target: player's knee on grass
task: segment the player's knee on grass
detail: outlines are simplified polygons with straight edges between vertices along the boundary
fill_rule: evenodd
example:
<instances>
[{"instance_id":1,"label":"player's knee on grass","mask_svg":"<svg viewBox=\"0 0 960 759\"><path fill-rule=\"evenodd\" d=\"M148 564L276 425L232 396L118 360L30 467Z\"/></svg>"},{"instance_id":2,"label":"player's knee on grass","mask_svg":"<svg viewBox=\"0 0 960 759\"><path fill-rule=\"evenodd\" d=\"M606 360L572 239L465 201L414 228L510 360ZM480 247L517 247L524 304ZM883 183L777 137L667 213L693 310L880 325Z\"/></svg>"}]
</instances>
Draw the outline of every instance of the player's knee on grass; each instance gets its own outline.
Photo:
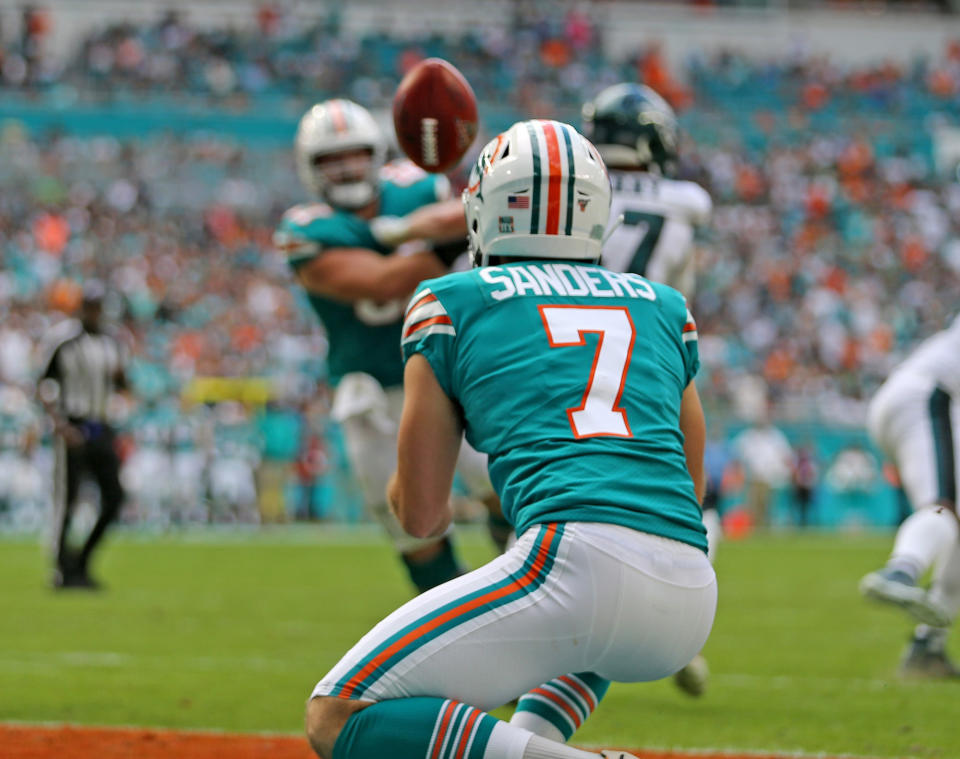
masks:
<instances>
[{"instance_id":1,"label":"player's knee on grass","mask_svg":"<svg viewBox=\"0 0 960 759\"><path fill-rule=\"evenodd\" d=\"M371 705L371 703L344 699L328 696L320 696L310 700L307 705L305 720L305 727L308 740L315 753L323 759L333 759L333 746L347 721L353 713Z\"/></svg>"}]
</instances>

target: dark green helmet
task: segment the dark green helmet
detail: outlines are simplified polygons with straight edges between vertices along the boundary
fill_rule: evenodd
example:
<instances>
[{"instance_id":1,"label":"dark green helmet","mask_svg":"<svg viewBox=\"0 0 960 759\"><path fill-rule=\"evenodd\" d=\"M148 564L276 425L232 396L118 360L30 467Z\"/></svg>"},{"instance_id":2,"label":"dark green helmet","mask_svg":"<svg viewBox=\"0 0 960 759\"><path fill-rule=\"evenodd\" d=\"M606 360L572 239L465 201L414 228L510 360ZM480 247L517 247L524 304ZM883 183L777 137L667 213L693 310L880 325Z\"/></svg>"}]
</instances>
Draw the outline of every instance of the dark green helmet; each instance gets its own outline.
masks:
<instances>
[{"instance_id":1,"label":"dark green helmet","mask_svg":"<svg viewBox=\"0 0 960 759\"><path fill-rule=\"evenodd\" d=\"M623 83L608 87L582 108L583 132L594 144L610 168L657 166L665 176L672 173L676 158L678 126L674 111L664 99L648 86L630 83Z\"/></svg>"}]
</instances>

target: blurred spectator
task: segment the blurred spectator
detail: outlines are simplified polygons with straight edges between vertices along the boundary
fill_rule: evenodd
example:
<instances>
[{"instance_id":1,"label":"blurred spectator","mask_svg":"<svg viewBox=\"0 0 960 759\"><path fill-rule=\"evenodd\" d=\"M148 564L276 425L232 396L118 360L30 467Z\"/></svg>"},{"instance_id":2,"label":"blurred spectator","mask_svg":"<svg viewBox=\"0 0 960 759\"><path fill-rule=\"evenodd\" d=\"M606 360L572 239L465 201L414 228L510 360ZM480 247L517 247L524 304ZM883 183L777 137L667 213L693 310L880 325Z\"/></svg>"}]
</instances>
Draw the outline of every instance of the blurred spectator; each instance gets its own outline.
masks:
<instances>
[{"instance_id":1,"label":"blurred spectator","mask_svg":"<svg viewBox=\"0 0 960 759\"><path fill-rule=\"evenodd\" d=\"M13 385L0 385L0 525L17 529L37 529L45 500L45 479L36 456L36 450L41 431L41 421L29 398L23 390Z\"/></svg>"},{"instance_id":2,"label":"blurred spectator","mask_svg":"<svg viewBox=\"0 0 960 759\"><path fill-rule=\"evenodd\" d=\"M215 411L218 423L215 429L214 450L209 470L211 507L211 521L230 523L259 523L261 518L258 508L258 493L254 475L261 462L261 440L251 421L249 413L238 401L219 403Z\"/></svg>"},{"instance_id":3,"label":"blurred spectator","mask_svg":"<svg viewBox=\"0 0 960 759\"><path fill-rule=\"evenodd\" d=\"M802 528L809 526L810 522L810 508L815 490L818 476L818 471L812 448L808 443L797 448L793 462L791 479L793 491L793 498L796 511L797 525Z\"/></svg>"},{"instance_id":4,"label":"blurred spectator","mask_svg":"<svg viewBox=\"0 0 960 759\"><path fill-rule=\"evenodd\" d=\"M767 527L770 523L769 511L773 492L789 484L793 452L784 434L765 416L735 437L731 444L735 454L743 466L746 489L745 506L757 527Z\"/></svg>"}]
</instances>

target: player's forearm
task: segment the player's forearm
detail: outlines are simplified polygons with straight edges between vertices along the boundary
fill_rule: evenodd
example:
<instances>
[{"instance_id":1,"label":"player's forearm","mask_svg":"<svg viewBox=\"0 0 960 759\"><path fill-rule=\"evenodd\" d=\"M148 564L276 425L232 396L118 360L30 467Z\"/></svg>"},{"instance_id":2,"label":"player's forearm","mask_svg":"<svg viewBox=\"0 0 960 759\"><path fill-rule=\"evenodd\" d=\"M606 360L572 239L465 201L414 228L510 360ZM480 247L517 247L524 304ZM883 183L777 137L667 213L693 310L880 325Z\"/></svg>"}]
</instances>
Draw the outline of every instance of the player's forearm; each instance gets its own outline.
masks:
<instances>
[{"instance_id":1,"label":"player's forearm","mask_svg":"<svg viewBox=\"0 0 960 759\"><path fill-rule=\"evenodd\" d=\"M429 239L439 242L448 242L463 239L467 236L466 220L462 201L458 198L453 200L447 201L423 208L410 215L410 235L408 239Z\"/></svg>"},{"instance_id":2,"label":"player's forearm","mask_svg":"<svg viewBox=\"0 0 960 759\"><path fill-rule=\"evenodd\" d=\"M706 426L702 406L695 386L692 381L684 392L681 405L680 422L680 428L684 438L683 445L687 468L694 486L697 502L702 504L706 489L706 480L703 462L706 436Z\"/></svg>"},{"instance_id":3,"label":"player's forearm","mask_svg":"<svg viewBox=\"0 0 960 759\"><path fill-rule=\"evenodd\" d=\"M370 224L375 237L390 248L412 240L430 240L442 243L464 239L467 233L464 209L461 201L457 199L435 203L420 208L403 217L381 217Z\"/></svg>"},{"instance_id":4,"label":"player's forearm","mask_svg":"<svg viewBox=\"0 0 960 759\"><path fill-rule=\"evenodd\" d=\"M314 264L301 267L296 274L301 284L309 293L347 302L365 299L384 302L409 296L422 280L443 275L447 270L432 252L426 251L404 256L394 255L385 257L371 252L358 250L324 256Z\"/></svg>"},{"instance_id":5,"label":"player's forearm","mask_svg":"<svg viewBox=\"0 0 960 759\"><path fill-rule=\"evenodd\" d=\"M383 265L374 272L374 288L379 294L379 299L387 300L402 297L409 296L423 280L443 276L448 270L432 251L422 251L408 256L390 256L383 259Z\"/></svg>"},{"instance_id":6,"label":"player's forearm","mask_svg":"<svg viewBox=\"0 0 960 759\"><path fill-rule=\"evenodd\" d=\"M415 488L411 488L409 482L403 482L395 471L387 485L387 502L403 528L412 537L423 538L435 537L444 534L452 519L452 512L447 498L432 501L415 492Z\"/></svg>"}]
</instances>

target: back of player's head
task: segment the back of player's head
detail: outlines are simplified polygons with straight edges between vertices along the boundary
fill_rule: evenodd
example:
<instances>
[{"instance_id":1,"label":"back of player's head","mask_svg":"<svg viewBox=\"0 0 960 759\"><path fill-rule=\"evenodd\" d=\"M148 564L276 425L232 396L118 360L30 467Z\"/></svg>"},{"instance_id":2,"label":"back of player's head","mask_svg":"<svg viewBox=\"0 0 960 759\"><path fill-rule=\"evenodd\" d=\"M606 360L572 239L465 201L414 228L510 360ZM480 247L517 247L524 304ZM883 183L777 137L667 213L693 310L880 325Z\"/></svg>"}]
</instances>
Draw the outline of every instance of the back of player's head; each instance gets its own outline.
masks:
<instances>
[{"instance_id":1,"label":"back of player's head","mask_svg":"<svg viewBox=\"0 0 960 759\"><path fill-rule=\"evenodd\" d=\"M534 120L516 123L485 146L471 172L468 186L463 193L471 255L475 266L486 266L492 256L598 261L610 207L610 182L602 159L594 146L570 125L555 121Z\"/></svg>"},{"instance_id":2,"label":"back of player's head","mask_svg":"<svg viewBox=\"0 0 960 759\"><path fill-rule=\"evenodd\" d=\"M295 139L295 157L298 174L306 189L336 207L351 210L365 207L376 197L378 190L378 173L386 158L387 144L381 130L370 113L360 105L345 99L332 99L314 105L300 120ZM337 157L342 157L347 164L356 156L357 172L352 165L338 165Z\"/></svg>"},{"instance_id":3,"label":"back of player's head","mask_svg":"<svg viewBox=\"0 0 960 759\"><path fill-rule=\"evenodd\" d=\"M648 86L631 83L622 83L606 88L583 106L582 113L584 134L592 140L610 168L648 168L655 165L665 175L671 174L676 157L678 125L673 109L661 96Z\"/></svg>"}]
</instances>

